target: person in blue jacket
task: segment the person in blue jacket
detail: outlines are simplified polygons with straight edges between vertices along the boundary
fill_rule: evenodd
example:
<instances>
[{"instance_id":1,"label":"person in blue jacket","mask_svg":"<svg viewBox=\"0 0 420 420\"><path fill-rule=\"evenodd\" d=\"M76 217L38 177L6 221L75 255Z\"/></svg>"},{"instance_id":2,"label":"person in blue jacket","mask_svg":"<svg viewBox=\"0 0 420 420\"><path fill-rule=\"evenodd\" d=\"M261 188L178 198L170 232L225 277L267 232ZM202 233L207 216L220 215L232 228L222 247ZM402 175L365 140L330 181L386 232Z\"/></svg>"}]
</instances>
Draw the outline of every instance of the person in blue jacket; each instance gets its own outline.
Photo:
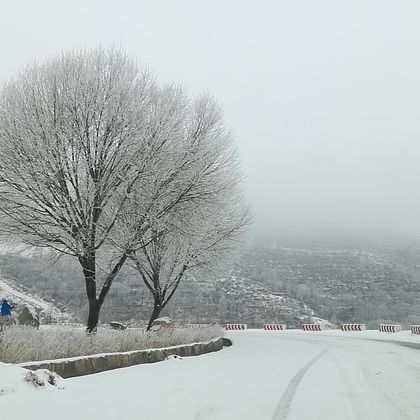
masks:
<instances>
[{"instance_id":1,"label":"person in blue jacket","mask_svg":"<svg viewBox=\"0 0 420 420\"><path fill-rule=\"evenodd\" d=\"M9 304L7 300L5 299L3 299L2 304L0 309L1 313L1 316L5 317L10 316L11 316L11 311L13 308L13 306Z\"/></svg>"}]
</instances>

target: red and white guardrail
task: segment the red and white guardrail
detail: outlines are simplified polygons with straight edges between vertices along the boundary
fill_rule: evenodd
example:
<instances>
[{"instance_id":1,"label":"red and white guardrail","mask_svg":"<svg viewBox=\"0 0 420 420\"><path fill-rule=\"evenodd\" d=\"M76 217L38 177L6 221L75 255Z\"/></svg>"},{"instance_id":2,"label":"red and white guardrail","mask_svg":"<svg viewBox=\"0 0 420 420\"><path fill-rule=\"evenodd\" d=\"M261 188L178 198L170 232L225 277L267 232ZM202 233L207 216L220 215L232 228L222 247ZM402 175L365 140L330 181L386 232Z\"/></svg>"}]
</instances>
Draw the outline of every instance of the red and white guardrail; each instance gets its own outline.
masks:
<instances>
[{"instance_id":1,"label":"red and white guardrail","mask_svg":"<svg viewBox=\"0 0 420 420\"><path fill-rule=\"evenodd\" d=\"M207 327L211 324L194 323L189 323L185 325L187 329L188 328L200 328Z\"/></svg>"},{"instance_id":2,"label":"red and white guardrail","mask_svg":"<svg viewBox=\"0 0 420 420\"><path fill-rule=\"evenodd\" d=\"M420 335L420 325L413 325L412 324L411 329L412 334L416 334Z\"/></svg>"},{"instance_id":3,"label":"red and white guardrail","mask_svg":"<svg viewBox=\"0 0 420 420\"><path fill-rule=\"evenodd\" d=\"M264 324L263 327L264 330L271 330L269 331L278 330L286 330L286 325L284 324Z\"/></svg>"},{"instance_id":4,"label":"red and white guardrail","mask_svg":"<svg viewBox=\"0 0 420 420\"><path fill-rule=\"evenodd\" d=\"M320 331L324 330L324 326L320 324L302 324L301 326L303 331Z\"/></svg>"},{"instance_id":5,"label":"red and white guardrail","mask_svg":"<svg viewBox=\"0 0 420 420\"><path fill-rule=\"evenodd\" d=\"M365 331L366 329L366 325L364 324L348 323L344 323L346 324L341 324L341 330L344 331Z\"/></svg>"},{"instance_id":6,"label":"red and white guardrail","mask_svg":"<svg viewBox=\"0 0 420 420\"><path fill-rule=\"evenodd\" d=\"M401 325L387 324L379 324L378 329L380 332L384 332L393 333L401 331Z\"/></svg>"},{"instance_id":7,"label":"red and white guardrail","mask_svg":"<svg viewBox=\"0 0 420 420\"><path fill-rule=\"evenodd\" d=\"M247 324L225 324L224 327L225 330L246 330L247 328Z\"/></svg>"}]
</instances>

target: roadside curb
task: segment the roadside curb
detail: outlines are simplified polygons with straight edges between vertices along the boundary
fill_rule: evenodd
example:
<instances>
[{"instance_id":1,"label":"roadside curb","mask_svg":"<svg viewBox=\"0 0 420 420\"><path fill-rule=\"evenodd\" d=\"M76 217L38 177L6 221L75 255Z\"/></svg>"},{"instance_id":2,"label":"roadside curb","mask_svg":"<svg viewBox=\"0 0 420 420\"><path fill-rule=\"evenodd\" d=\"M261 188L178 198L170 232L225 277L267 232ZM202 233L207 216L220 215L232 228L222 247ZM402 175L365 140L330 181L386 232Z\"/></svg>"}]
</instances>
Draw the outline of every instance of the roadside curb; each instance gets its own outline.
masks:
<instances>
[{"instance_id":1,"label":"roadside curb","mask_svg":"<svg viewBox=\"0 0 420 420\"><path fill-rule=\"evenodd\" d=\"M232 346L233 343L232 340L225 337L222 338L223 343L223 347L228 347Z\"/></svg>"},{"instance_id":2,"label":"roadside curb","mask_svg":"<svg viewBox=\"0 0 420 420\"><path fill-rule=\"evenodd\" d=\"M156 349L142 350L117 353L100 354L45 361L20 363L18 366L31 370L46 369L56 373L63 378L68 378L87 375L120 368L142 364L160 362L172 355L176 355L182 357L191 356L195 356L221 350L225 346L230 346L233 342L223 337L221 337L210 341Z\"/></svg>"}]
</instances>

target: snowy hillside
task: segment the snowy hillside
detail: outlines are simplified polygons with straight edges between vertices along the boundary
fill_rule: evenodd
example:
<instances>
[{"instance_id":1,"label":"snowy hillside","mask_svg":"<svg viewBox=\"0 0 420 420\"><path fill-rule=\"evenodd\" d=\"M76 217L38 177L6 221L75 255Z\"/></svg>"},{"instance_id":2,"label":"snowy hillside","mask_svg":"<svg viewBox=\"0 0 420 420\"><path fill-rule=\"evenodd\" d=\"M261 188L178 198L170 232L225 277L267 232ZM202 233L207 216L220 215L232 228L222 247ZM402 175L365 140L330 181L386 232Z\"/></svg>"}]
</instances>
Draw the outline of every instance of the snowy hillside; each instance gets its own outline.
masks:
<instances>
[{"instance_id":1,"label":"snowy hillside","mask_svg":"<svg viewBox=\"0 0 420 420\"><path fill-rule=\"evenodd\" d=\"M70 314L56 306L55 302L48 302L27 292L20 286L9 280L6 280L0 276L0 299L7 298L15 307L15 312L19 312L23 306L27 306L31 311L40 314L41 322L63 322L70 321L72 318Z\"/></svg>"},{"instance_id":2,"label":"snowy hillside","mask_svg":"<svg viewBox=\"0 0 420 420\"><path fill-rule=\"evenodd\" d=\"M310 307L289 296L274 293L275 289L264 283L260 283L246 276L237 275L224 277L220 279L185 277L173 299L165 309L163 316L168 316L180 322L213 323L246 322L249 326L260 327L262 323L281 322L297 327L303 319L312 316L313 312ZM21 285L31 296L36 294L46 300L70 306L72 315L78 316L87 312L87 300L81 269L73 259L63 258L53 264L47 256L31 258L8 254L0 256L0 273L16 285ZM136 272L131 271L126 267L114 282L101 313L101 322L107 322L117 320L131 325L144 324L150 315L152 304L150 292L147 290Z\"/></svg>"},{"instance_id":3,"label":"snowy hillside","mask_svg":"<svg viewBox=\"0 0 420 420\"><path fill-rule=\"evenodd\" d=\"M0 255L16 255L29 258L30 257L46 255L51 254L51 251L45 248L38 248L30 246L20 243L13 242L9 242L2 240L4 241L0 241Z\"/></svg>"},{"instance_id":4,"label":"snowy hillside","mask_svg":"<svg viewBox=\"0 0 420 420\"><path fill-rule=\"evenodd\" d=\"M226 322L243 322L249 324L249 326L261 327L264 323L285 323L291 327L298 327L302 321L314 316L313 310L303 303L284 294L280 293L274 293L270 288L263 284L259 284L246 277L238 276L232 276L224 278L218 279L215 286L217 290L223 294L226 301L226 305L227 309L224 316Z\"/></svg>"},{"instance_id":5,"label":"snowy hillside","mask_svg":"<svg viewBox=\"0 0 420 420\"><path fill-rule=\"evenodd\" d=\"M316 315L328 319L337 324L344 322L363 322L374 328L381 322L397 322L407 326L420 323L420 240L394 236L381 238L333 236L329 237L276 238L270 241L265 239L255 243L243 254L239 274L262 286L304 302L315 311Z\"/></svg>"}]
</instances>

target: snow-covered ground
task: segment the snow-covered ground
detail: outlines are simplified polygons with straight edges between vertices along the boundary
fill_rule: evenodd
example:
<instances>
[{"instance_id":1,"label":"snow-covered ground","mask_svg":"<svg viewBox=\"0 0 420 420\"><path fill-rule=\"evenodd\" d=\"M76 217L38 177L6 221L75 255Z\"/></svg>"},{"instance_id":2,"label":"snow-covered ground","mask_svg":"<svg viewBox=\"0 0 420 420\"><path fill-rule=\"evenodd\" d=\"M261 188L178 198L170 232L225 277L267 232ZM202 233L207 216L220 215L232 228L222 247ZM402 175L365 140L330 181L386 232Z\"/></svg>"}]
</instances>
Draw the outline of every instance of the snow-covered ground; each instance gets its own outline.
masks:
<instances>
[{"instance_id":1,"label":"snow-covered ground","mask_svg":"<svg viewBox=\"0 0 420 420\"><path fill-rule=\"evenodd\" d=\"M234 345L219 352L202 356L170 360L156 364L136 366L79 378L68 379L59 384L66 389L49 388L23 392L18 389L0 396L1 415L5 418L40 420L56 419L65 420L75 419L128 420L134 419L155 420L310 420L314 419L331 420L379 420L420 419L420 336L413 336L406 332L388 334L371 331L350 333L337 331L310 332L249 330L229 333ZM0 379L5 366L0 364Z\"/></svg>"},{"instance_id":2,"label":"snow-covered ground","mask_svg":"<svg viewBox=\"0 0 420 420\"><path fill-rule=\"evenodd\" d=\"M41 388L65 389L61 386L63 379L45 369L40 369L34 372L23 369L15 365L0 363L0 401L3 401L6 395L10 394L19 395L19 399L24 399L26 395Z\"/></svg>"}]
</instances>

